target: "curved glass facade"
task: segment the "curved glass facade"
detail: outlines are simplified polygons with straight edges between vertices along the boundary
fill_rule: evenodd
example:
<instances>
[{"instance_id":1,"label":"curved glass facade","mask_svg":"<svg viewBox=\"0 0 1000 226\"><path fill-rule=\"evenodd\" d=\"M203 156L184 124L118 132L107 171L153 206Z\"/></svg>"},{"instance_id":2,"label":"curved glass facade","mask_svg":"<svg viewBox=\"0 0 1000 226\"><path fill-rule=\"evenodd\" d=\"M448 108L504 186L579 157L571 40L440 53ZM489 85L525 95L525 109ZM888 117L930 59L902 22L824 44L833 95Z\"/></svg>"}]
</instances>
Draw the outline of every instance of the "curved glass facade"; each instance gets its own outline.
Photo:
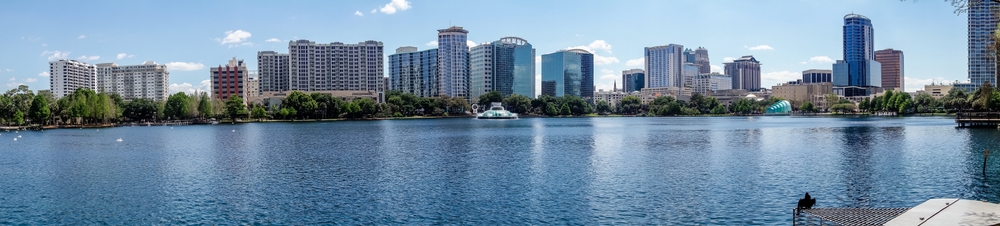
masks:
<instances>
[{"instance_id":1,"label":"curved glass facade","mask_svg":"<svg viewBox=\"0 0 1000 226\"><path fill-rule=\"evenodd\" d=\"M515 94L523 95L529 97L534 97L535 84L534 71L535 66L534 57L534 49L526 40L515 37L506 37L497 41L486 43L473 47L470 52L470 98L476 98L494 90L498 91L504 96Z\"/></svg>"},{"instance_id":2,"label":"curved glass facade","mask_svg":"<svg viewBox=\"0 0 1000 226\"><path fill-rule=\"evenodd\" d=\"M766 114L790 114L792 111L792 107L789 101L785 100L782 100L772 105L766 109Z\"/></svg>"},{"instance_id":3,"label":"curved glass facade","mask_svg":"<svg viewBox=\"0 0 1000 226\"><path fill-rule=\"evenodd\" d=\"M847 86L881 86L881 67L879 63L874 61L873 27L870 19L864 16L856 14L849 14L844 17L843 36L843 48L844 60L847 65Z\"/></svg>"},{"instance_id":4,"label":"curved glass facade","mask_svg":"<svg viewBox=\"0 0 1000 226\"><path fill-rule=\"evenodd\" d=\"M542 60L542 94L549 94L555 97L560 97L564 95L569 95L578 96L590 101L592 100L594 91L593 84L594 80L593 75L593 54L584 50L574 49L572 50L565 50L543 55Z\"/></svg>"}]
</instances>

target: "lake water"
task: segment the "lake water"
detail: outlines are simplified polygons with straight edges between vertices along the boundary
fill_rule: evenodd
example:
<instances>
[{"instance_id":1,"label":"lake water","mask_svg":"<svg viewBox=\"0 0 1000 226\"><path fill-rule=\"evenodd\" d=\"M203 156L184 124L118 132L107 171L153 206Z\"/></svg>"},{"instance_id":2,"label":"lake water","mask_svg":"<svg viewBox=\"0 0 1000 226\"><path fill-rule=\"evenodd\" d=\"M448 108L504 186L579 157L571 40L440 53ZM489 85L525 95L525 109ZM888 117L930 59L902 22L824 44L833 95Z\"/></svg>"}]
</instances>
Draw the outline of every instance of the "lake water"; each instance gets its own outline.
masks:
<instances>
[{"instance_id":1,"label":"lake water","mask_svg":"<svg viewBox=\"0 0 1000 226\"><path fill-rule=\"evenodd\" d=\"M956 129L952 117L862 118L782 117L672 117L664 118L537 118L498 121L463 119L392 120L163 127L136 127L0 132L0 224L248 224L729 224L789 224L795 203L806 191L818 199L817 207L911 207L931 198L962 198L1000 202L1000 156L991 157L986 178L981 171L984 149L998 150L1000 134L997 129Z\"/></svg>"}]
</instances>

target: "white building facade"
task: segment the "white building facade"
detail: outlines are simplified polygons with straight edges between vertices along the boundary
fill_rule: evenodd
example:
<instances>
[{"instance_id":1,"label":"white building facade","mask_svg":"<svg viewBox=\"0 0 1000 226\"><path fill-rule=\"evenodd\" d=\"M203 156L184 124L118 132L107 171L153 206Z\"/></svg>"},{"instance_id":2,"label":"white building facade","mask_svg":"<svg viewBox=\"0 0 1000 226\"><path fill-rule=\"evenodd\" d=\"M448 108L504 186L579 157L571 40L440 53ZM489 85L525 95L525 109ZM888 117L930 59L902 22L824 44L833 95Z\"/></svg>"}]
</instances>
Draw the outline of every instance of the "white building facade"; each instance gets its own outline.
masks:
<instances>
[{"instance_id":1,"label":"white building facade","mask_svg":"<svg viewBox=\"0 0 1000 226\"><path fill-rule=\"evenodd\" d=\"M257 56L258 60L259 86L258 93L256 94L260 95L264 92L284 92L290 90L289 79L289 54L280 54L274 51L260 51Z\"/></svg>"},{"instance_id":2,"label":"white building facade","mask_svg":"<svg viewBox=\"0 0 1000 226\"><path fill-rule=\"evenodd\" d=\"M720 90L726 90L731 89L732 85L731 77L722 74L716 73L708 73L699 75L695 80L694 92L703 95L709 95L710 93L714 93Z\"/></svg>"},{"instance_id":3,"label":"white building facade","mask_svg":"<svg viewBox=\"0 0 1000 226\"><path fill-rule=\"evenodd\" d=\"M439 70L438 83L439 95L445 95L451 97L469 99L469 48L467 42L467 37L468 31L461 27L453 26L446 29L438 30L438 46L437 61Z\"/></svg>"},{"instance_id":4,"label":"white building facade","mask_svg":"<svg viewBox=\"0 0 1000 226\"><path fill-rule=\"evenodd\" d=\"M307 40L289 41L289 90L308 91L347 90L358 91L369 91L384 92L378 88L384 73L383 43L376 41L367 41L356 44L346 44L338 42L327 44L317 43Z\"/></svg>"},{"instance_id":5,"label":"white building facade","mask_svg":"<svg viewBox=\"0 0 1000 226\"><path fill-rule=\"evenodd\" d=\"M676 44L670 44L665 46L645 47L645 56L646 88L670 87L683 87L683 81L682 68L684 60L683 46Z\"/></svg>"},{"instance_id":6,"label":"white building facade","mask_svg":"<svg viewBox=\"0 0 1000 226\"><path fill-rule=\"evenodd\" d=\"M61 98L70 94L80 88L84 88L96 90L96 66L73 60L59 60L50 62L50 89L55 98Z\"/></svg>"},{"instance_id":7,"label":"white building facade","mask_svg":"<svg viewBox=\"0 0 1000 226\"><path fill-rule=\"evenodd\" d=\"M104 92L110 94L119 94L124 100L129 101L136 99L147 99L155 101L165 101L169 95L169 72L166 65L157 64L153 61L147 61L139 65L134 65L120 66L114 63L104 63L96 65L97 75L97 88L99 92Z\"/></svg>"}]
</instances>

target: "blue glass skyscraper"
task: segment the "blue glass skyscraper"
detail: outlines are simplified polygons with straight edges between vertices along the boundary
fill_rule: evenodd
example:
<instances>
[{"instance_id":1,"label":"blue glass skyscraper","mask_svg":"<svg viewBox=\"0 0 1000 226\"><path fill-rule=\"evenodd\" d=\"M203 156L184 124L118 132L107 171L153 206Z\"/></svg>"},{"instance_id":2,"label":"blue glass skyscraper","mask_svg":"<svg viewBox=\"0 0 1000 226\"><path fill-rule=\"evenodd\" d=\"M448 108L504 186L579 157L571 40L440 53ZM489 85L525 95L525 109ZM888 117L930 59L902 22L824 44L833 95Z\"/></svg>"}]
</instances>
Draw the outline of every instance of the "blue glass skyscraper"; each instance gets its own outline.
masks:
<instances>
[{"instance_id":1,"label":"blue glass skyscraper","mask_svg":"<svg viewBox=\"0 0 1000 226\"><path fill-rule=\"evenodd\" d=\"M437 49L431 49L418 52L416 47L407 46L398 48L395 54L389 56L390 89L412 94L421 97L434 97L438 96L437 82L438 69L437 60Z\"/></svg>"},{"instance_id":2,"label":"blue glass skyscraper","mask_svg":"<svg viewBox=\"0 0 1000 226\"><path fill-rule=\"evenodd\" d=\"M571 49L543 55L542 58L542 95L548 95L556 97L561 97L565 95L579 96L589 101L593 100L594 89L593 64L594 66L593 54L585 50L577 49Z\"/></svg>"},{"instance_id":3,"label":"blue glass skyscraper","mask_svg":"<svg viewBox=\"0 0 1000 226\"><path fill-rule=\"evenodd\" d=\"M881 86L881 64L874 60L874 40L873 35L874 31L870 19L861 15L855 14L849 14L844 17L843 36L843 48L844 60L836 62L833 67L833 81L835 86L850 87L877 87ZM849 92L847 96L860 95L867 95L870 93L866 92Z\"/></svg>"},{"instance_id":4,"label":"blue glass skyscraper","mask_svg":"<svg viewBox=\"0 0 1000 226\"><path fill-rule=\"evenodd\" d=\"M470 49L470 98L474 99L491 91L497 90L504 96L515 94L523 95L529 97L534 97L535 83L534 71L535 65L534 57L535 53L530 43L523 39L516 37L506 37L497 41L481 44Z\"/></svg>"}]
</instances>

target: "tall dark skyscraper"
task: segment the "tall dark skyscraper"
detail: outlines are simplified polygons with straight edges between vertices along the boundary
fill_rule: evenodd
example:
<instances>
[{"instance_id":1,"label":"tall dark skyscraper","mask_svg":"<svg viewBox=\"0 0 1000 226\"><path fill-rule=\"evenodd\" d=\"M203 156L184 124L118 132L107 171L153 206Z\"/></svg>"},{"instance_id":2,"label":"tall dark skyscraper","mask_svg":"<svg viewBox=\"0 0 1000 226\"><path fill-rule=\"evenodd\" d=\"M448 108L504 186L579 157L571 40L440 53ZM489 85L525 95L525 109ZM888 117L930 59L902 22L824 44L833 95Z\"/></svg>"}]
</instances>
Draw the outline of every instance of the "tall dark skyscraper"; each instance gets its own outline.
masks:
<instances>
[{"instance_id":1,"label":"tall dark skyscraper","mask_svg":"<svg viewBox=\"0 0 1000 226\"><path fill-rule=\"evenodd\" d=\"M893 89L899 91L904 91L904 57L902 51L889 48L877 51L875 51L875 60L881 64L881 72L882 78L881 82L882 88L889 89Z\"/></svg>"},{"instance_id":2,"label":"tall dark skyscraper","mask_svg":"<svg viewBox=\"0 0 1000 226\"><path fill-rule=\"evenodd\" d=\"M731 77L732 84L732 89L740 89L750 91L760 91L761 87L761 83L760 62L755 59L752 55L748 55L728 63L725 63L725 74Z\"/></svg>"}]
</instances>

